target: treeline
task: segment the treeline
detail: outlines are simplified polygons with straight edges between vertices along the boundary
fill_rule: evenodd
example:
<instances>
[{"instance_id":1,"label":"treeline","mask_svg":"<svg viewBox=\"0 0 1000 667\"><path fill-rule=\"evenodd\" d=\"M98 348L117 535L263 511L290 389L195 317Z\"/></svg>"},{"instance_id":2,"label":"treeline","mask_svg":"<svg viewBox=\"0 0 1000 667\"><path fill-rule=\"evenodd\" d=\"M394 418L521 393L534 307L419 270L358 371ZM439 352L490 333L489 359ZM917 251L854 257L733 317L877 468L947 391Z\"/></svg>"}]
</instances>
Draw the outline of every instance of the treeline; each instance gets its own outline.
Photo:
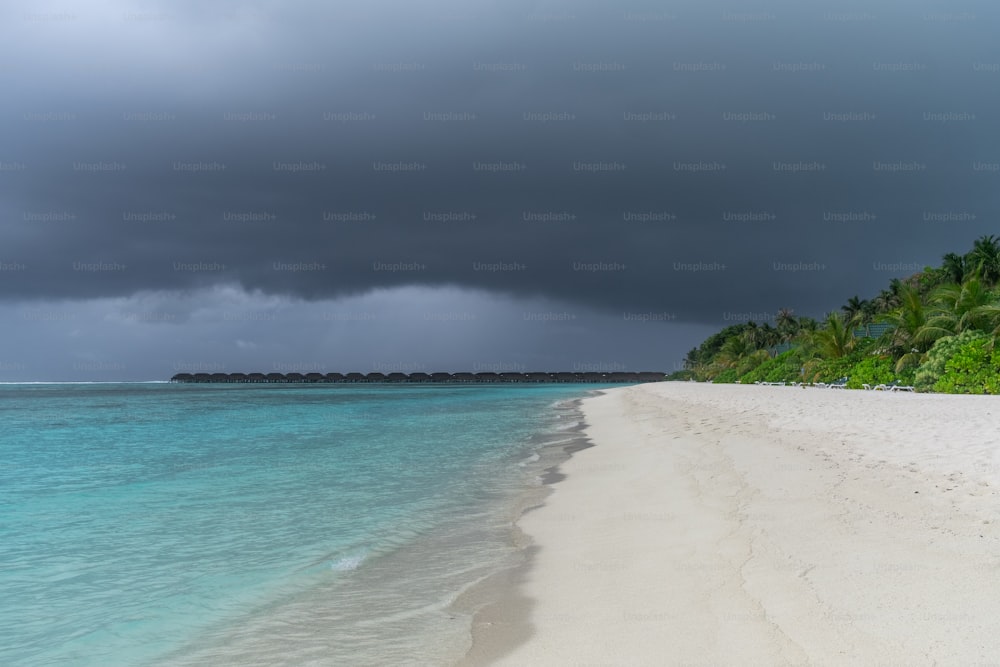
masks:
<instances>
[{"instance_id":1,"label":"treeline","mask_svg":"<svg viewBox=\"0 0 1000 667\"><path fill-rule=\"evenodd\" d=\"M277 384L290 383L339 384L362 383L458 383L473 384L496 383L639 383L665 381L667 374L660 372L507 372L467 372L449 373L445 372L425 373L421 372L409 373L396 372L385 374L380 372L364 373L282 373L178 373L171 378L171 382L184 383L242 383Z\"/></svg>"},{"instance_id":2,"label":"treeline","mask_svg":"<svg viewBox=\"0 0 1000 667\"><path fill-rule=\"evenodd\" d=\"M938 267L929 267L907 278L891 280L887 287L868 300L853 296L837 311L828 313L822 321L796 316L791 309L778 310L772 321L740 323L714 334L686 355L683 370L672 374L668 379L725 382L834 382L847 376L849 388L892 383L915 386L918 391L981 394L1000 394L1000 346L996 345L1000 327L1000 239L991 235L980 237L966 254L947 253Z\"/></svg>"}]
</instances>

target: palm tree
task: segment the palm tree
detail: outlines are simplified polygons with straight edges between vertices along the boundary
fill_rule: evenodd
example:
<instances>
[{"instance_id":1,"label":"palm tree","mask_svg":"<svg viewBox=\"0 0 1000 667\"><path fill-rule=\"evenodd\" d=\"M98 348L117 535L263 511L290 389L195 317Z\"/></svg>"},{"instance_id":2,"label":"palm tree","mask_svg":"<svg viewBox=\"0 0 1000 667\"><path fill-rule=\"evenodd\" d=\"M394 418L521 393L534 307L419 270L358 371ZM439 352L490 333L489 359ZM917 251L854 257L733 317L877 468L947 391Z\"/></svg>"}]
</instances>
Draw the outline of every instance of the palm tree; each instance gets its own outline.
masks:
<instances>
[{"instance_id":1,"label":"palm tree","mask_svg":"<svg viewBox=\"0 0 1000 667\"><path fill-rule=\"evenodd\" d=\"M955 253L948 253L942 257L943 262L942 267L946 274L952 282L959 284L963 283L968 272L968 267L965 256L959 255Z\"/></svg>"},{"instance_id":2,"label":"palm tree","mask_svg":"<svg viewBox=\"0 0 1000 667\"><path fill-rule=\"evenodd\" d=\"M862 301L861 315L862 321L868 323L872 322L877 312L874 301L869 299Z\"/></svg>"},{"instance_id":3,"label":"palm tree","mask_svg":"<svg viewBox=\"0 0 1000 667\"><path fill-rule=\"evenodd\" d=\"M741 336L744 342L752 351L766 346L766 339L767 335L764 329L759 326L755 321L751 320L747 324Z\"/></svg>"},{"instance_id":4,"label":"palm tree","mask_svg":"<svg viewBox=\"0 0 1000 667\"><path fill-rule=\"evenodd\" d=\"M889 289L883 289L873 301L873 307L879 315L888 313L899 306L901 302L900 292L904 284L899 278L894 278L890 280Z\"/></svg>"},{"instance_id":5,"label":"palm tree","mask_svg":"<svg viewBox=\"0 0 1000 667\"><path fill-rule=\"evenodd\" d=\"M855 340L852 331L841 314L835 311L828 314L823 327L814 334L816 350L821 356L828 359L845 357L853 348Z\"/></svg>"},{"instance_id":6,"label":"palm tree","mask_svg":"<svg viewBox=\"0 0 1000 667\"><path fill-rule=\"evenodd\" d=\"M779 333L781 342L789 342L797 334L800 329L799 322L794 316L794 311L787 308L783 308L778 311L775 319L777 330Z\"/></svg>"},{"instance_id":7,"label":"palm tree","mask_svg":"<svg viewBox=\"0 0 1000 667\"><path fill-rule=\"evenodd\" d=\"M1000 323L998 316L1000 309L997 305L995 297L978 278L973 277L960 284L946 284L938 287L931 295L932 310L925 326L917 333L916 340L920 342L933 342L942 337L961 333L968 330L978 330L991 333Z\"/></svg>"},{"instance_id":8,"label":"palm tree","mask_svg":"<svg viewBox=\"0 0 1000 667\"><path fill-rule=\"evenodd\" d=\"M918 335L927 324L928 314L917 288L911 285L904 285L898 288L899 300L899 306L883 316L882 320L894 326L891 341L891 346L899 357L896 366L897 373L908 366L918 364L929 347L927 340L918 340Z\"/></svg>"},{"instance_id":9,"label":"palm tree","mask_svg":"<svg viewBox=\"0 0 1000 667\"><path fill-rule=\"evenodd\" d=\"M760 331L761 348L770 348L777 345L781 342L781 333L768 322L765 322Z\"/></svg>"},{"instance_id":10,"label":"palm tree","mask_svg":"<svg viewBox=\"0 0 1000 667\"><path fill-rule=\"evenodd\" d=\"M885 314L892 310L895 306L893 295L887 290L881 290L877 296L872 301L876 314Z\"/></svg>"},{"instance_id":11,"label":"palm tree","mask_svg":"<svg viewBox=\"0 0 1000 667\"><path fill-rule=\"evenodd\" d=\"M805 335L807 336L819 330L819 323L813 318L802 316L797 319L797 325L800 336Z\"/></svg>"},{"instance_id":12,"label":"palm tree","mask_svg":"<svg viewBox=\"0 0 1000 667\"><path fill-rule=\"evenodd\" d=\"M974 243L972 250L966 255L966 260L974 275L991 287L997 284L1000 279L1000 239L993 235L979 237Z\"/></svg>"},{"instance_id":13,"label":"palm tree","mask_svg":"<svg viewBox=\"0 0 1000 667\"><path fill-rule=\"evenodd\" d=\"M728 338L715 358L715 362L723 369L736 368L742 359L756 350L750 343L748 335L744 334Z\"/></svg>"},{"instance_id":14,"label":"palm tree","mask_svg":"<svg viewBox=\"0 0 1000 667\"><path fill-rule=\"evenodd\" d=\"M846 322L850 323L855 321L859 316L867 303L856 295L849 299L845 305L840 308L844 313Z\"/></svg>"}]
</instances>

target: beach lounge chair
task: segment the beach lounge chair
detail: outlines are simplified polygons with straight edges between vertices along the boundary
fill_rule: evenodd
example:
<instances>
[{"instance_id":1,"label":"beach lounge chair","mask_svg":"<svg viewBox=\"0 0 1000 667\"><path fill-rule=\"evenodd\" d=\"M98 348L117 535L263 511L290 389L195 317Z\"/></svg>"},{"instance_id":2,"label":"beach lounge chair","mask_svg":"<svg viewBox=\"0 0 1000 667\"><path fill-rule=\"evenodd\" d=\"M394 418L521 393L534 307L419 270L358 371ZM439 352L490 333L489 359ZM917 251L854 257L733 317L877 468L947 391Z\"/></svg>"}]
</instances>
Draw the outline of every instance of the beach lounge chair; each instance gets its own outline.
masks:
<instances>
[{"instance_id":1,"label":"beach lounge chair","mask_svg":"<svg viewBox=\"0 0 1000 667\"><path fill-rule=\"evenodd\" d=\"M848 380L846 376L826 386L829 388L845 388Z\"/></svg>"},{"instance_id":2,"label":"beach lounge chair","mask_svg":"<svg viewBox=\"0 0 1000 667\"><path fill-rule=\"evenodd\" d=\"M889 384L880 384L875 387L874 390L891 391L904 391L913 392L915 387L902 385L898 379Z\"/></svg>"}]
</instances>

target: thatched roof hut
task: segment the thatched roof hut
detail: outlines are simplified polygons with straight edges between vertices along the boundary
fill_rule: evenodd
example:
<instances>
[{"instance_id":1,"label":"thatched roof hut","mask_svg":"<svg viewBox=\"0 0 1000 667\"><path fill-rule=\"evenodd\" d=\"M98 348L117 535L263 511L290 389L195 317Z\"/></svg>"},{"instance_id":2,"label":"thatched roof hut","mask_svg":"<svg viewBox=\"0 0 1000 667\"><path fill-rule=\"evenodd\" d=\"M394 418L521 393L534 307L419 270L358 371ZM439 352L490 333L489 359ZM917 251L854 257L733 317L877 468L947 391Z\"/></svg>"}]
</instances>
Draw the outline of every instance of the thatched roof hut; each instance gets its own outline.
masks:
<instances>
[{"instance_id":1,"label":"thatched roof hut","mask_svg":"<svg viewBox=\"0 0 1000 667\"><path fill-rule=\"evenodd\" d=\"M458 372L451 375L451 381L459 383L472 383L476 382L476 377L474 373L468 372Z\"/></svg>"},{"instance_id":2,"label":"thatched roof hut","mask_svg":"<svg viewBox=\"0 0 1000 667\"><path fill-rule=\"evenodd\" d=\"M285 383L286 379L284 374L276 372L271 372L266 375L266 381L269 383Z\"/></svg>"},{"instance_id":3,"label":"thatched roof hut","mask_svg":"<svg viewBox=\"0 0 1000 667\"><path fill-rule=\"evenodd\" d=\"M478 382L490 383L499 382L499 376L494 372L477 372L475 375Z\"/></svg>"},{"instance_id":4,"label":"thatched roof hut","mask_svg":"<svg viewBox=\"0 0 1000 667\"><path fill-rule=\"evenodd\" d=\"M191 373L178 373L171 377L170 382L178 382L185 383L193 381L194 377Z\"/></svg>"},{"instance_id":5,"label":"thatched roof hut","mask_svg":"<svg viewBox=\"0 0 1000 667\"><path fill-rule=\"evenodd\" d=\"M325 381L329 383L340 383L344 381L345 377L342 373L336 372L325 373Z\"/></svg>"},{"instance_id":6,"label":"thatched roof hut","mask_svg":"<svg viewBox=\"0 0 1000 667\"><path fill-rule=\"evenodd\" d=\"M366 375L359 372L350 372L345 375L345 381L349 383L367 382L367 379Z\"/></svg>"},{"instance_id":7,"label":"thatched roof hut","mask_svg":"<svg viewBox=\"0 0 1000 667\"><path fill-rule=\"evenodd\" d=\"M422 372L415 372L408 375L411 382L429 382L431 378L429 374Z\"/></svg>"},{"instance_id":8,"label":"thatched roof hut","mask_svg":"<svg viewBox=\"0 0 1000 667\"><path fill-rule=\"evenodd\" d=\"M371 372L366 375L366 381L374 383L379 383L384 382L386 378L385 374L378 372Z\"/></svg>"},{"instance_id":9,"label":"thatched roof hut","mask_svg":"<svg viewBox=\"0 0 1000 667\"><path fill-rule=\"evenodd\" d=\"M436 372L431 374L431 381L437 383L446 383L451 381L452 377L451 373L445 372Z\"/></svg>"},{"instance_id":10,"label":"thatched roof hut","mask_svg":"<svg viewBox=\"0 0 1000 667\"><path fill-rule=\"evenodd\" d=\"M395 383L403 383L411 381L407 374L400 372L391 372L386 376L385 381Z\"/></svg>"}]
</instances>

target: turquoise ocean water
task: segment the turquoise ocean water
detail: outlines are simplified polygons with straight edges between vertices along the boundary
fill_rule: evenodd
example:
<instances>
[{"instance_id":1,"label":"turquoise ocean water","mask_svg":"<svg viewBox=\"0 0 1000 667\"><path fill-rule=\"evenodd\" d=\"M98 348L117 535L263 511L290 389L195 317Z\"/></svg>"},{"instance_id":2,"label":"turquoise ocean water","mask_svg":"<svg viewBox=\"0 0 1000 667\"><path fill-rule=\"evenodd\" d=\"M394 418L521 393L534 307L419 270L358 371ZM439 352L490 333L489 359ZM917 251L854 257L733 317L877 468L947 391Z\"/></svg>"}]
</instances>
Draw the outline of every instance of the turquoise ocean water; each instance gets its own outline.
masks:
<instances>
[{"instance_id":1,"label":"turquoise ocean water","mask_svg":"<svg viewBox=\"0 0 1000 667\"><path fill-rule=\"evenodd\" d=\"M575 400L595 388L589 385L485 386L66 384L60 385L0 385L0 665L312 665L444 664L461 656L468 647L471 612L452 606L459 594L497 570L515 565L522 554L511 543L511 526L527 498L540 489L542 470L565 457L561 449L577 437Z\"/></svg>"}]
</instances>

